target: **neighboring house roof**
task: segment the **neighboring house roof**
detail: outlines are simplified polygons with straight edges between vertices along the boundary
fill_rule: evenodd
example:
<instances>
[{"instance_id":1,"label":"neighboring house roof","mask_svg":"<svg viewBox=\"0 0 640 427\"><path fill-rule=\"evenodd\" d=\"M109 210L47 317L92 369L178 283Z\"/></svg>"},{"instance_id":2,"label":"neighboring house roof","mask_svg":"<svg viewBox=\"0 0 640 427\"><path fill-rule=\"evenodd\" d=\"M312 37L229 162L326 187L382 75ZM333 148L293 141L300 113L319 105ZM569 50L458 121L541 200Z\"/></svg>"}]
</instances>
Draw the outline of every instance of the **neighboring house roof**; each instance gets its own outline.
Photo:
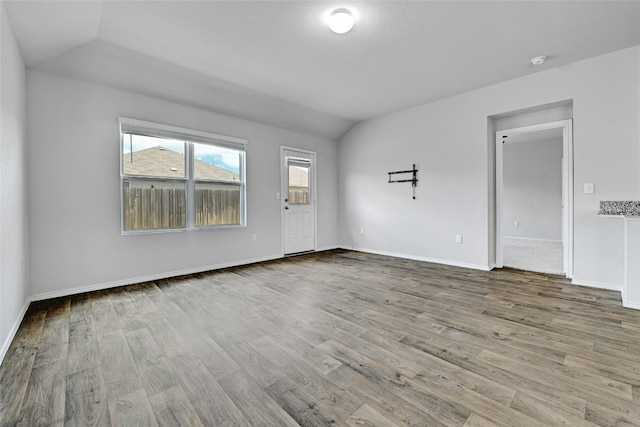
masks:
<instances>
[{"instance_id":1,"label":"neighboring house roof","mask_svg":"<svg viewBox=\"0 0 640 427\"><path fill-rule=\"evenodd\" d=\"M123 170L125 174L149 176L170 177L185 177L185 156L175 151L159 146L129 153L123 155ZM199 179L238 181L240 176L236 173L207 163L200 160L194 159L194 178Z\"/></svg>"}]
</instances>

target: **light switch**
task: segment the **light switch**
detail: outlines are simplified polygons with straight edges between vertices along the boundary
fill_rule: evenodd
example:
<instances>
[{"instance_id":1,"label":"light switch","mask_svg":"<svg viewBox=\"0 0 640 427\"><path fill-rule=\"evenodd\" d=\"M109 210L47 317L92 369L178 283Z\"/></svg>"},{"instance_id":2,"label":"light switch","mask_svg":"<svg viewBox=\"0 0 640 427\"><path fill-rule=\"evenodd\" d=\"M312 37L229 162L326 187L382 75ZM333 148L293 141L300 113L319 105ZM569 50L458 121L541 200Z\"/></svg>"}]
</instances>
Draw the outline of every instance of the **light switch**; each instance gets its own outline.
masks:
<instances>
[{"instance_id":1,"label":"light switch","mask_svg":"<svg viewBox=\"0 0 640 427\"><path fill-rule=\"evenodd\" d=\"M584 194L594 194L594 183L584 183Z\"/></svg>"}]
</instances>

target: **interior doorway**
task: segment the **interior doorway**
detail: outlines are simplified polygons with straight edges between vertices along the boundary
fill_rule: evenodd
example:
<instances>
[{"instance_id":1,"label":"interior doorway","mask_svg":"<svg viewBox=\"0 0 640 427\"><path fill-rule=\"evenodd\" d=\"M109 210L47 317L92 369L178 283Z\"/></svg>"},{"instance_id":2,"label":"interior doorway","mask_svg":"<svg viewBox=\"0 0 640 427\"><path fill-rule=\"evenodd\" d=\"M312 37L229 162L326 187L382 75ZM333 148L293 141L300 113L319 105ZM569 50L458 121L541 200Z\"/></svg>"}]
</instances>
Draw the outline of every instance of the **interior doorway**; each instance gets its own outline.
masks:
<instances>
[{"instance_id":1,"label":"interior doorway","mask_svg":"<svg viewBox=\"0 0 640 427\"><path fill-rule=\"evenodd\" d=\"M282 170L281 174L282 190L283 246L284 255L288 255L316 251L316 156L314 152L285 147L281 147L281 162Z\"/></svg>"},{"instance_id":2,"label":"interior doorway","mask_svg":"<svg viewBox=\"0 0 640 427\"><path fill-rule=\"evenodd\" d=\"M564 120L554 122L503 130L496 133L496 268L506 266L521 269L573 277L573 193L572 120Z\"/></svg>"}]
</instances>

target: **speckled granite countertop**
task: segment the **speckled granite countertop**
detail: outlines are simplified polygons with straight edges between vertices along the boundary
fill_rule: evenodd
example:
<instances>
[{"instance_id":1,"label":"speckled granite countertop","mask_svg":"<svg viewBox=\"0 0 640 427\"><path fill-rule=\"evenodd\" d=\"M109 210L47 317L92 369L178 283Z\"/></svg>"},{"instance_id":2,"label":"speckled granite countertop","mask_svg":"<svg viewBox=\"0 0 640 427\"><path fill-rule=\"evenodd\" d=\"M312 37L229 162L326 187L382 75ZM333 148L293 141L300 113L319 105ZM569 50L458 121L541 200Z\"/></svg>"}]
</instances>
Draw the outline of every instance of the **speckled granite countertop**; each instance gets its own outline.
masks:
<instances>
[{"instance_id":1,"label":"speckled granite countertop","mask_svg":"<svg viewBox=\"0 0 640 427\"><path fill-rule=\"evenodd\" d=\"M640 201L600 201L600 209L597 215L609 215L632 216L640 216Z\"/></svg>"}]
</instances>

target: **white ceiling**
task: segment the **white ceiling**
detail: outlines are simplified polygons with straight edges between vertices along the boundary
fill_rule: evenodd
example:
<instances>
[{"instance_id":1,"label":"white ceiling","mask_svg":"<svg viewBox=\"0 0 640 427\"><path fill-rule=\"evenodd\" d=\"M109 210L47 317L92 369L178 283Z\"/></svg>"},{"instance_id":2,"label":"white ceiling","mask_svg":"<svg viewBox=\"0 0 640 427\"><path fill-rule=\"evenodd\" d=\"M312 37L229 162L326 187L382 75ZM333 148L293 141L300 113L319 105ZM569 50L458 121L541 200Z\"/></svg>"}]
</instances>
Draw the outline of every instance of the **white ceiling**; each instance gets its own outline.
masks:
<instances>
[{"instance_id":1,"label":"white ceiling","mask_svg":"<svg viewBox=\"0 0 640 427\"><path fill-rule=\"evenodd\" d=\"M3 1L27 66L185 102L182 85L189 83L189 93L199 94L199 99L190 99L194 105L311 133L337 138L355 122L601 54L640 44L640 1L536 1L439 1L324 1L51 1ZM329 12L338 7L350 7L356 18L355 28L344 36L331 33L325 22ZM169 86L163 96L161 87L151 87L139 75L137 84L130 73L108 73L96 63L112 64L111 69L125 69L134 57L138 70L156 76L156 86ZM549 56L544 65L533 67L528 60L537 55ZM243 110L252 104L254 113ZM223 102L214 100L221 93Z\"/></svg>"}]
</instances>

